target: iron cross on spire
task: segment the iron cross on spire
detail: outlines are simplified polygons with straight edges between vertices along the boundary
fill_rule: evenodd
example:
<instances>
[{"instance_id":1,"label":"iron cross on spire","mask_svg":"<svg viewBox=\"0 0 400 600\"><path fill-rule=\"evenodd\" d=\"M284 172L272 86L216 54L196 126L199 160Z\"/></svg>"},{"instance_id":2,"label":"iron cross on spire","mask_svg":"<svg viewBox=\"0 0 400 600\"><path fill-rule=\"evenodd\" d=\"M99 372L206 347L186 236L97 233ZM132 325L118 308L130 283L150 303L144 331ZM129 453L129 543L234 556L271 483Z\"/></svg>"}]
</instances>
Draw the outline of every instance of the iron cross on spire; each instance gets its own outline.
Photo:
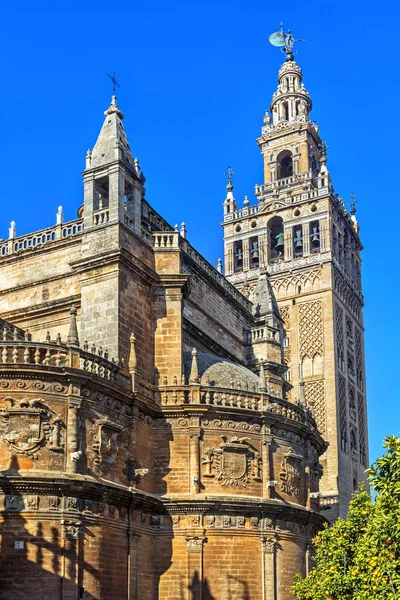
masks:
<instances>
[{"instance_id":1,"label":"iron cross on spire","mask_svg":"<svg viewBox=\"0 0 400 600\"><path fill-rule=\"evenodd\" d=\"M116 86L120 88L120 86L116 78L116 74L114 71L112 75L108 74L108 76L111 80L113 85L113 95L115 95L116 91Z\"/></svg>"}]
</instances>

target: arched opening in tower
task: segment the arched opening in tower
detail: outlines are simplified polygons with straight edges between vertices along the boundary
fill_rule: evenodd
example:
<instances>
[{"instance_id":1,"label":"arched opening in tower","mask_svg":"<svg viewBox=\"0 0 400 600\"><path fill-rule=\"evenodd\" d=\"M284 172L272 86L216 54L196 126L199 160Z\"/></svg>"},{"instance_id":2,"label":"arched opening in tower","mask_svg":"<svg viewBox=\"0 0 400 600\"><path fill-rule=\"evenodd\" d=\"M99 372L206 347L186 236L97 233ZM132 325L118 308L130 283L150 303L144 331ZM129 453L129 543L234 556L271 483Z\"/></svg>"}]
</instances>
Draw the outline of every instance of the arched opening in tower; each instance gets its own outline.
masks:
<instances>
[{"instance_id":1,"label":"arched opening in tower","mask_svg":"<svg viewBox=\"0 0 400 600\"><path fill-rule=\"evenodd\" d=\"M283 260L284 256L284 239L283 220L280 216L275 216L269 221L268 226L268 239L269 259L269 263L276 262L279 260Z\"/></svg>"},{"instance_id":2,"label":"arched opening in tower","mask_svg":"<svg viewBox=\"0 0 400 600\"><path fill-rule=\"evenodd\" d=\"M278 166L277 171L278 179L282 179L290 177L293 175L293 160L291 152L287 151L284 151L278 155L277 160L277 164Z\"/></svg>"}]
</instances>

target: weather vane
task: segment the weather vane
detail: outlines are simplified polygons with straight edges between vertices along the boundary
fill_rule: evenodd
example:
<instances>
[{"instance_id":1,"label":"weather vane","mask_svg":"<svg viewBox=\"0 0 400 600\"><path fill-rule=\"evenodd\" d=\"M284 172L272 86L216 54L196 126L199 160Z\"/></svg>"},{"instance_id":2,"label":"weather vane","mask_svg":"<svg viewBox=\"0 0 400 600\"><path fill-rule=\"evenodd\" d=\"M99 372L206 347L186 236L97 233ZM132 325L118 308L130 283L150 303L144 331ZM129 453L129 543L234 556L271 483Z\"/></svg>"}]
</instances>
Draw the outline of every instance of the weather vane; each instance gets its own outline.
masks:
<instances>
[{"instance_id":1,"label":"weather vane","mask_svg":"<svg viewBox=\"0 0 400 600\"><path fill-rule=\"evenodd\" d=\"M357 197L355 193L353 192L352 192L349 197L350 203L350 213L351 215L355 215L356 213L356 209Z\"/></svg>"},{"instance_id":2,"label":"weather vane","mask_svg":"<svg viewBox=\"0 0 400 600\"><path fill-rule=\"evenodd\" d=\"M286 61L290 61L294 60L293 53L293 47L296 42L303 42L307 40L303 39L295 39L290 30L288 30L286 34L283 30L283 24L284 23L280 22L280 31L274 32L269 36L269 40L272 45L281 48L286 55Z\"/></svg>"},{"instance_id":3,"label":"weather vane","mask_svg":"<svg viewBox=\"0 0 400 600\"><path fill-rule=\"evenodd\" d=\"M226 178L227 176L228 181L228 185L232 185L232 179L235 174L231 167L232 166L228 166L228 168L226 172L225 173Z\"/></svg>"},{"instance_id":4,"label":"weather vane","mask_svg":"<svg viewBox=\"0 0 400 600\"><path fill-rule=\"evenodd\" d=\"M108 76L111 80L113 84L113 95L115 95L116 91L116 87L117 85L120 89L120 86L116 78L116 76L115 71L112 75L108 74Z\"/></svg>"}]
</instances>

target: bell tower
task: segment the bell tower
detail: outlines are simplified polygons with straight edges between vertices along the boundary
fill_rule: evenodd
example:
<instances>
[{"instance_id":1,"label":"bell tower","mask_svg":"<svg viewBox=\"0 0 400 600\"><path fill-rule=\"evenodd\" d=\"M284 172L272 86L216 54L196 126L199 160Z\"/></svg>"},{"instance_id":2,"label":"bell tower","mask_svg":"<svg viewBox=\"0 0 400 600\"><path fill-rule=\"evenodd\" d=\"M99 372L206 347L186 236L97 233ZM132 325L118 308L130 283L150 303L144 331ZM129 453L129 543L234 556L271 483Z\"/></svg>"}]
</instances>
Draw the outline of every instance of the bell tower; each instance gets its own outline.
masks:
<instances>
[{"instance_id":1,"label":"bell tower","mask_svg":"<svg viewBox=\"0 0 400 600\"><path fill-rule=\"evenodd\" d=\"M357 483L364 480L368 457L364 369L363 298L361 287L361 245L353 198L349 213L342 199L334 191L327 167L327 148L319 134L319 126L309 118L313 103L302 81L302 71L292 57L293 35L277 32L285 44L286 60L278 72L278 88L273 95L269 111L264 114L261 135L257 140L264 162L264 183L255 186L255 200L252 204L246 196L241 209L233 199L233 185L231 180L224 206L225 276L252 301L266 270L284 323L284 356L288 368L286 376L292 387L287 393L291 401L305 404L312 410L320 431L329 446L321 461L323 465L321 506L329 520L346 514L348 502Z\"/></svg>"}]
</instances>

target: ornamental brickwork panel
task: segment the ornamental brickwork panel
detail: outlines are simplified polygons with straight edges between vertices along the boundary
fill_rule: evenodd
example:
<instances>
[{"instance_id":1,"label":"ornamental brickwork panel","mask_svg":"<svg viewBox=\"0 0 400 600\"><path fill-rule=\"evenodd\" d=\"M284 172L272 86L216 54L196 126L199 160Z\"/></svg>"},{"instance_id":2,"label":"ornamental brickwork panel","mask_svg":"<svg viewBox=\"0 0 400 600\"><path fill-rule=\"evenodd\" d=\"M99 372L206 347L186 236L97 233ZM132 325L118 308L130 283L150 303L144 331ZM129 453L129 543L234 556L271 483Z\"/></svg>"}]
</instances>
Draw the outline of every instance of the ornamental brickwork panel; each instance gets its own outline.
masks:
<instances>
[{"instance_id":1,"label":"ornamental brickwork panel","mask_svg":"<svg viewBox=\"0 0 400 600\"><path fill-rule=\"evenodd\" d=\"M309 382L305 383L304 387L307 404L308 407L313 406L313 414L320 432L324 437L326 430L326 415L325 396L324 381L320 380L321 381Z\"/></svg>"},{"instance_id":2,"label":"ornamental brickwork panel","mask_svg":"<svg viewBox=\"0 0 400 600\"><path fill-rule=\"evenodd\" d=\"M344 366L344 327L343 323L344 313L343 309L340 307L338 303L335 303L335 321L336 339L336 343L337 361L339 368L343 370Z\"/></svg>"},{"instance_id":3,"label":"ornamental brickwork panel","mask_svg":"<svg viewBox=\"0 0 400 600\"><path fill-rule=\"evenodd\" d=\"M300 361L307 357L312 360L316 355L323 356L323 327L322 304L322 300L314 300L316 301L302 303L298 305L299 317L299 339Z\"/></svg>"},{"instance_id":4,"label":"ornamental brickwork panel","mask_svg":"<svg viewBox=\"0 0 400 600\"><path fill-rule=\"evenodd\" d=\"M338 377L338 390L339 412L339 425L341 441L343 450L347 451L348 439L348 421L347 417L346 394L346 380L343 376L339 374Z\"/></svg>"}]
</instances>

